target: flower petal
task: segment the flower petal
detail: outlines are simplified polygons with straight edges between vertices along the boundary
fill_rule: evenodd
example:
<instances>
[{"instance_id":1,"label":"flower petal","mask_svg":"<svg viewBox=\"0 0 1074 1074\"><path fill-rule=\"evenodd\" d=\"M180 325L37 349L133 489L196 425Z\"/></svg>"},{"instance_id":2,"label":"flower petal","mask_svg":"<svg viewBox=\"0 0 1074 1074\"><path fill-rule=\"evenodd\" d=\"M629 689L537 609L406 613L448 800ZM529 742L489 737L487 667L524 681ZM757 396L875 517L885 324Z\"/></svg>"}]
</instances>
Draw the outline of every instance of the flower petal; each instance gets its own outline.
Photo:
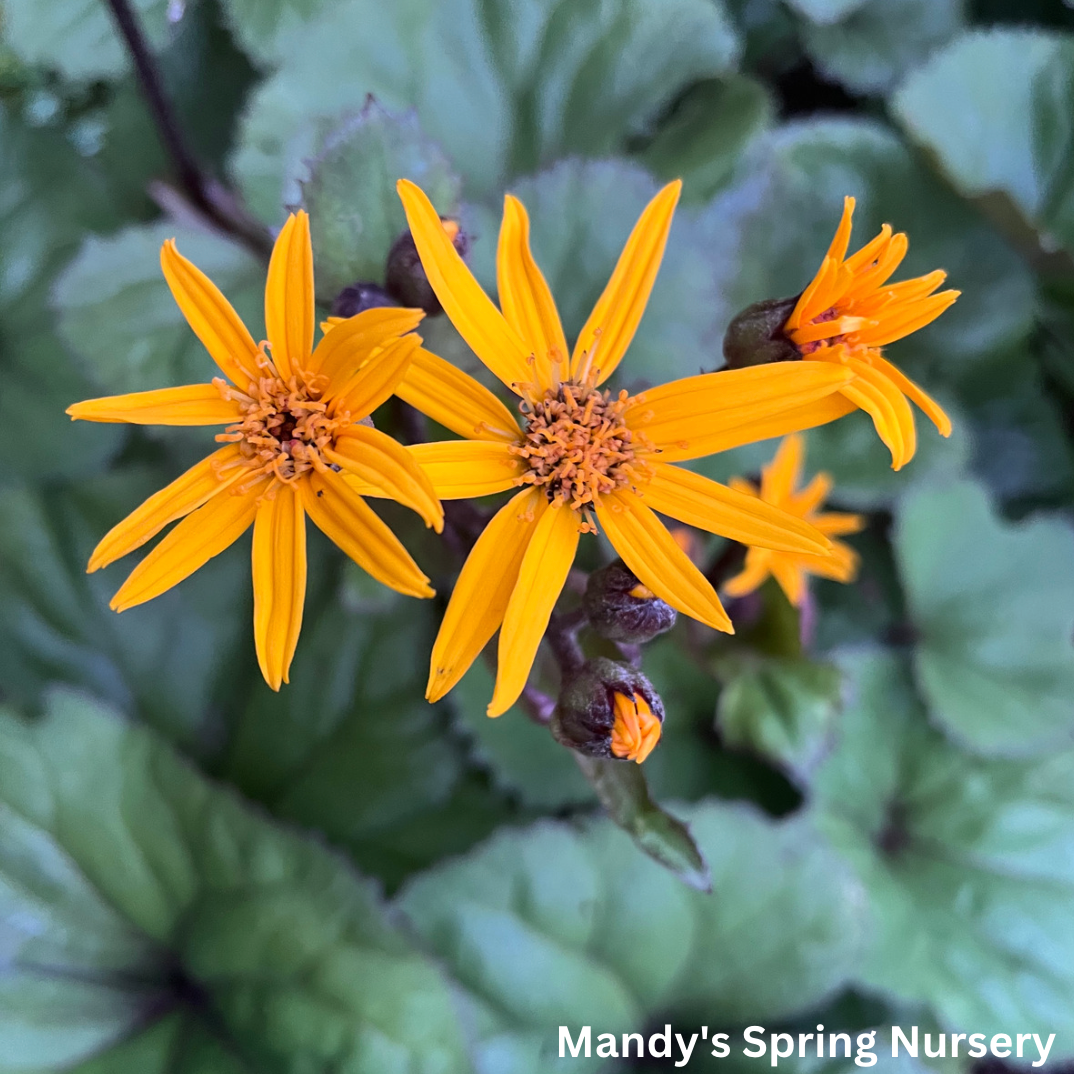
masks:
<instances>
[{"instance_id":1,"label":"flower petal","mask_svg":"<svg viewBox=\"0 0 1074 1074\"><path fill-rule=\"evenodd\" d=\"M494 516L476 542L459 575L433 647L426 696L431 703L444 696L462 677L502 623L524 556L539 520L548 509L548 501L538 490L530 488L518 493Z\"/></svg>"},{"instance_id":2,"label":"flower petal","mask_svg":"<svg viewBox=\"0 0 1074 1074\"><path fill-rule=\"evenodd\" d=\"M566 378L569 351L558 312L546 280L533 259L529 240L530 226L525 207L509 193L505 198L497 255L497 276L499 299L504 317L533 350L538 384L543 390Z\"/></svg>"},{"instance_id":3,"label":"flower petal","mask_svg":"<svg viewBox=\"0 0 1074 1074\"><path fill-rule=\"evenodd\" d=\"M916 449L916 432L912 413L906 399L891 381L879 370L859 359L850 356L846 365L856 373L856 378L841 390L842 394L870 414L878 434L892 454L892 469L898 470L913 457Z\"/></svg>"},{"instance_id":4,"label":"flower petal","mask_svg":"<svg viewBox=\"0 0 1074 1074\"><path fill-rule=\"evenodd\" d=\"M869 363L893 383L896 388L916 404L934 424L941 435L948 438L951 434L952 426L950 419L942 408L921 388L878 352L870 351Z\"/></svg>"},{"instance_id":5,"label":"flower petal","mask_svg":"<svg viewBox=\"0 0 1074 1074\"><path fill-rule=\"evenodd\" d=\"M762 474L761 495L770 504L780 504L788 500L800 481L804 458L804 439L796 433L784 438L771 462L763 468Z\"/></svg>"},{"instance_id":6,"label":"flower petal","mask_svg":"<svg viewBox=\"0 0 1074 1074\"><path fill-rule=\"evenodd\" d=\"M428 478L406 448L379 430L363 425L348 426L337 438L333 448L324 450L328 459L362 481L382 490L382 494L412 509L422 517L426 524L441 533L443 526L443 509Z\"/></svg>"},{"instance_id":7,"label":"flower petal","mask_svg":"<svg viewBox=\"0 0 1074 1074\"><path fill-rule=\"evenodd\" d=\"M599 368L598 384L604 382L616 369L633 338L647 303L661 263L674 213L681 191L681 180L675 180L664 187L650 202L641 215L630 235L607 285L576 341L571 362L572 377L582 381L590 368Z\"/></svg>"},{"instance_id":8,"label":"flower petal","mask_svg":"<svg viewBox=\"0 0 1074 1074\"><path fill-rule=\"evenodd\" d=\"M198 426L226 424L242 420L243 413L238 403L224 398L213 384L182 386L94 399L74 404L65 411L74 420L87 420L106 423L128 423L145 425Z\"/></svg>"},{"instance_id":9,"label":"flower petal","mask_svg":"<svg viewBox=\"0 0 1074 1074\"><path fill-rule=\"evenodd\" d=\"M827 397L852 380L854 374L839 362L795 361L723 371L682 379L648 390L635 398L625 416L631 428L642 432L662 454L663 462L694 458L809 426L770 420L788 411L796 412ZM837 407L818 410L825 421L841 416ZM850 413L848 406L840 413Z\"/></svg>"},{"instance_id":10,"label":"flower petal","mask_svg":"<svg viewBox=\"0 0 1074 1074\"><path fill-rule=\"evenodd\" d=\"M601 497L597 502L598 520L616 551L641 582L672 607L718 630L733 634L732 624L712 586L680 547L664 525L642 499L629 492L617 492Z\"/></svg>"},{"instance_id":11,"label":"flower petal","mask_svg":"<svg viewBox=\"0 0 1074 1074\"><path fill-rule=\"evenodd\" d=\"M425 316L422 310L388 307L381 307L363 311L347 319L334 319L315 349L307 365L308 372L325 376L328 382L324 395L334 395L372 355L374 351L395 339L414 330Z\"/></svg>"},{"instance_id":12,"label":"flower petal","mask_svg":"<svg viewBox=\"0 0 1074 1074\"><path fill-rule=\"evenodd\" d=\"M305 517L300 495L292 484L276 484L275 494L262 497L257 507L252 548L252 570L254 597L254 636L258 662L265 680L272 689L278 691L282 683L288 682L289 671L302 623L307 573Z\"/></svg>"},{"instance_id":13,"label":"flower petal","mask_svg":"<svg viewBox=\"0 0 1074 1074\"><path fill-rule=\"evenodd\" d=\"M511 412L494 394L472 377L441 357L423 349L418 349L395 393L403 400L445 427L468 439L487 439L513 442L521 438L521 432Z\"/></svg>"},{"instance_id":14,"label":"flower petal","mask_svg":"<svg viewBox=\"0 0 1074 1074\"><path fill-rule=\"evenodd\" d=\"M111 609L121 612L156 597L180 582L228 547L244 533L254 521L258 499L268 488L270 479L266 478L242 492L230 490L223 495L215 496L179 522L137 566L110 602Z\"/></svg>"},{"instance_id":15,"label":"flower petal","mask_svg":"<svg viewBox=\"0 0 1074 1074\"><path fill-rule=\"evenodd\" d=\"M790 604L796 607L800 605L805 595L807 587L807 577L804 569L788 560L773 556L770 569L773 576L784 592Z\"/></svg>"},{"instance_id":16,"label":"flower petal","mask_svg":"<svg viewBox=\"0 0 1074 1074\"><path fill-rule=\"evenodd\" d=\"M441 499L458 499L490 495L515 487L525 468L519 457L511 452L511 445L499 441L457 440L413 445L407 449L430 479L437 496Z\"/></svg>"},{"instance_id":17,"label":"flower petal","mask_svg":"<svg viewBox=\"0 0 1074 1074\"><path fill-rule=\"evenodd\" d=\"M510 388L515 384L533 382L532 344L522 339L484 292L456 250L431 202L421 189L408 180L399 179L397 187L417 249L431 286L451 321L481 361Z\"/></svg>"},{"instance_id":18,"label":"flower petal","mask_svg":"<svg viewBox=\"0 0 1074 1074\"><path fill-rule=\"evenodd\" d=\"M171 522L187 515L230 486L248 471L239 463L241 458L237 445L228 445L202 460L177 479L156 493L108 532L95 548L88 563L87 573L91 573L110 564L144 544Z\"/></svg>"},{"instance_id":19,"label":"flower petal","mask_svg":"<svg viewBox=\"0 0 1074 1074\"><path fill-rule=\"evenodd\" d=\"M421 342L417 335L409 334L389 342L368 359L333 399L331 407L333 414L349 412L354 419L364 418L389 398L404 376Z\"/></svg>"},{"instance_id":20,"label":"flower petal","mask_svg":"<svg viewBox=\"0 0 1074 1074\"><path fill-rule=\"evenodd\" d=\"M161 267L172 294L189 324L222 372L239 388L244 389L259 376L259 351L250 333L230 303L206 275L178 252L174 238L164 242L161 252Z\"/></svg>"},{"instance_id":21,"label":"flower petal","mask_svg":"<svg viewBox=\"0 0 1074 1074\"><path fill-rule=\"evenodd\" d=\"M721 584L721 591L729 597L736 598L744 596L760 587L771 574L770 568L773 557L769 550L754 547L748 549L744 569Z\"/></svg>"},{"instance_id":22,"label":"flower petal","mask_svg":"<svg viewBox=\"0 0 1074 1074\"><path fill-rule=\"evenodd\" d=\"M700 475L671 465L656 463L652 481L642 489L642 500L650 507L679 521L742 543L796 553L822 554L830 549L830 542L810 524L756 497L743 494Z\"/></svg>"},{"instance_id":23,"label":"flower petal","mask_svg":"<svg viewBox=\"0 0 1074 1074\"><path fill-rule=\"evenodd\" d=\"M429 579L420 569L392 531L351 487L342 474L313 474L300 485L304 508L314 523L367 573L392 589L410 596L428 598L436 595L428 584Z\"/></svg>"},{"instance_id":24,"label":"flower petal","mask_svg":"<svg viewBox=\"0 0 1074 1074\"><path fill-rule=\"evenodd\" d=\"M285 381L298 369L305 368L311 356L315 321L315 305L312 250L308 216L303 210L289 216L275 242L269 266L265 296L265 321L274 366Z\"/></svg>"},{"instance_id":25,"label":"flower petal","mask_svg":"<svg viewBox=\"0 0 1074 1074\"><path fill-rule=\"evenodd\" d=\"M489 716L499 716L513 705L525 686L540 643L574 560L580 534L578 513L566 507L550 507L540 517L521 563L517 580L508 603L499 639L497 676L493 697L487 709Z\"/></svg>"}]
</instances>

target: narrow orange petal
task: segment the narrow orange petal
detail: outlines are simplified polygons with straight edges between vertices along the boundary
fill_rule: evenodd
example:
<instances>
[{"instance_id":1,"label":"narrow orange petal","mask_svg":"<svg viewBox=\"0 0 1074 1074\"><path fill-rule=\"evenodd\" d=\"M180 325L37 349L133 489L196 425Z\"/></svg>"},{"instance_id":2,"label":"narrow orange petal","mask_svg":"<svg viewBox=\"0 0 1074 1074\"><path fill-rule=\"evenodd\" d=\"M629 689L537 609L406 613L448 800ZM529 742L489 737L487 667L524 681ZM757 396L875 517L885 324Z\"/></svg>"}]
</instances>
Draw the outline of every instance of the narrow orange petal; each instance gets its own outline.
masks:
<instances>
[{"instance_id":1,"label":"narrow orange petal","mask_svg":"<svg viewBox=\"0 0 1074 1074\"><path fill-rule=\"evenodd\" d=\"M822 503L833 487L833 480L829 474L821 472L815 475L811 482L804 489L787 497L786 504L787 508L801 517L805 517ZM809 519L815 525L816 519ZM797 479L793 484L798 484Z\"/></svg>"},{"instance_id":2,"label":"narrow orange petal","mask_svg":"<svg viewBox=\"0 0 1074 1074\"><path fill-rule=\"evenodd\" d=\"M837 262L841 262L845 259L852 231L852 220L857 200L851 196L845 196L841 219L826 255Z\"/></svg>"},{"instance_id":3,"label":"narrow orange petal","mask_svg":"<svg viewBox=\"0 0 1074 1074\"><path fill-rule=\"evenodd\" d=\"M445 696L462 677L502 623L523 559L539 520L548 509L548 501L540 491L531 488L518 493L492 519L476 542L459 575L432 650L426 695L430 702Z\"/></svg>"},{"instance_id":4,"label":"narrow orange petal","mask_svg":"<svg viewBox=\"0 0 1074 1074\"><path fill-rule=\"evenodd\" d=\"M524 468L520 458L511 452L511 445L499 441L458 440L412 445L408 450L428 477L439 499L458 499L483 496L505 491L516 486Z\"/></svg>"},{"instance_id":5,"label":"narrow orange petal","mask_svg":"<svg viewBox=\"0 0 1074 1074\"><path fill-rule=\"evenodd\" d=\"M248 471L239 464L240 456L237 445L227 445L201 461L148 499L107 533L94 549L88 564L87 574L106 566L143 545L170 523L187 515L230 486Z\"/></svg>"},{"instance_id":6,"label":"narrow orange petal","mask_svg":"<svg viewBox=\"0 0 1074 1074\"><path fill-rule=\"evenodd\" d=\"M792 606L799 607L806 593L807 587L807 580L805 570L786 559L774 556L771 565L771 572Z\"/></svg>"},{"instance_id":7,"label":"narrow orange petal","mask_svg":"<svg viewBox=\"0 0 1074 1074\"><path fill-rule=\"evenodd\" d=\"M729 597L738 598L756 590L767 580L771 573L770 568L773 556L770 551L753 547L748 550L743 570L721 584L721 591Z\"/></svg>"},{"instance_id":8,"label":"narrow orange petal","mask_svg":"<svg viewBox=\"0 0 1074 1074\"><path fill-rule=\"evenodd\" d=\"M254 521L258 499L269 487L267 478L241 493L232 490L210 499L202 506L179 522L135 568L110 603L114 611L121 612L156 597L180 582L228 547L244 533Z\"/></svg>"},{"instance_id":9,"label":"narrow orange petal","mask_svg":"<svg viewBox=\"0 0 1074 1074\"><path fill-rule=\"evenodd\" d=\"M617 492L600 498L597 503L598 520L616 551L641 582L674 608L718 630L733 633L732 624L710 583L682 550L663 524L641 498L627 492Z\"/></svg>"},{"instance_id":10,"label":"narrow orange petal","mask_svg":"<svg viewBox=\"0 0 1074 1074\"><path fill-rule=\"evenodd\" d=\"M831 543L810 524L756 497L743 494L700 475L671 465L656 463L651 482L642 489L642 500L651 508L686 524L747 544L806 554L821 554L829 549Z\"/></svg>"},{"instance_id":11,"label":"narrow orange petal","mask_svg":"<svg viewBox=\"0 0 1074 1074\"><path fill-rule=\"evenodd\" d=\"M265 321L274 366L285 381L298 369L305 368L312 354L315 317L313 262L308 216L303 210L290 215L277 237L270 260L265 293Z\"/></svg>"},{"instance_id":12,"label":"narrow orange petal","mask_svg":"<svg viewBox=\"0 0 1074 1074\"><path fill-rule=\"evenodd\" d=\"M213 384L182 386L87 400L68 407L66 412L74 420L87 420L106 423L127 423L145 425L197 426L228 424L242 420L243 413L238 403L232 400L225 400Z\"/></svg>"},{"instance_id":13,"label":"narrow orange petal","mask_svg":"<svg viewBox=\"0 0 1074 1074\"><path fill-rule=\"evenodd\" d=\"M429 199L420 188L408 180L400 179L397 185L414 241L431 286L451 321L481 361L509 387L533 381L532 348L507 321L484 292L460 256Z\"/></svg>"},{"instance_id":14,"label":"narrow orange petal","mask_svg":"<svg viewBox=\"0 0 1074 1074\"><path fill-rule=\"evenodd\" d=\"M530 223L524 206L509 193L505 198L497 255L497 274L499 298L504 317L533 350L537 381L540 388L546 389L566 377L569 352L559 315L546 280L533 259L529 241Z\"/></svg>"},{"instance_id":15,"label":"narrow orange petal","mask_svg":"<svg viewBox=\"0 0 1074 1074\"><path fill-rule=\"evenodd\" d=\"M164 242L161 252L161 267L172 294L189 324L220 369L237 387L244 389L258 377L258 348L243 322L226 298L206 275L178 252L174 238Z\"/></svg>"},{"instance_id":16,"label":"narrow orange petal","mask_svg":"<svg viewBox=\"0 0 1074 1074\"><path fill-rule=\"evenodd\" d=\"M905 398L893 383L879 370L859 359L850 356L846 363L856 374L856 379L842 389L842 393L869 413L879 436L892 453L892 469L898 470L913 457L916 450L916 433L912 412Z\"/></svg>"},{"instance_id":17,"label":"narrow orange petal","mask_svg":"<svg viewBox=\"0 0 1074 1074\"><path fill-rule=\"evenodd\" d=\"M389 398L404 377L421 342L417 335L409 334L387 343L362 365L331 401L331 409L334 414L349 412L354 419L364 418Z\"/></svg>"},{"instance_id":18,"label":"narrow orange petal","mask_svg":"<svg viewBox=\"0 0 1074 1074\"><path fill-rule=\"evenodd\" d=\"M847 535L859 532L864 528L866 521L862 515L852 513L830 512L815 517L811 520L818 530L829 536ZM840 542L832 542L833 548L840 547Z\"/></svg>"},{"instance_id":19,"label":"narrow orange petal","mask_svg":"<svg viewBox=\"0 0 1074 1074\"><path fill-rule=\"evenodd\" d=\"M420 598L428 598L436 595L428 584L429 579L420 569L392 531L350 486L343 475L333 473L321 474L314 473L305 481L299 483L303 506L311 519L333 542L371 576L398 592Z\"/></svg>"},{"instance_id":20,"label":"narrow orange petal","mask_svg":"<svg viewBox=\"0 0 1074 1074\"><path fill-rule=\"evenodd\" d=\"M608 379L618 366L633 338L645 309L663 257L674 213L681 191L681 180L674 180L658 192L643 211L629 237L608 283L577 339L571 361L572 378L583 381L590 369L599 369L598 385Z\"/></svg>"},{"instance_id":21,"label":"narrow orange petal","mask_svg":"<svg viewBox=\"0 0 1074 1074\"><path fill-rule=\"evenodd\" d=\"M521 438L521 432L510 410L490 391L472 377L441 357L419 348L395 392L399 397L446 428L468 439L485 439L513 442Z\"/></svg>"},{"instance_id":22,"label":"narrow orange petal","mask_svg":"<svg viewBox=\"0 0 1074 1074\"><path fill-rule=\"evenodd\" d=\"M762 471L761 495L769 504L781 504L790 498L792 493L800 482L805 450L804 438L794 432L783 439L773 459Z\"/></svg>"},{"instance_id":23,"label":"narrow orange petal","mask_svg":"<svg viewBox=\"0 0 1074 1074\"><path fill-rule=\"evenodd\" d=\"M566 507L551 507L543 513L534 530L520 567L517 580L507 606L499 639L497 676L493 697L488 707L488 716L499 716L515 703L525 686L540 643L574 560L579 538L580 515Z\"/></svg>"},{"instance_id":24,"label":"narrow orange petal","mask_svg":"<svg viewBox=\"0 0 1074 1074\"><path fill-rule=\"evenodd\" d=\"M414 330L425 316L423 311L402 308L382 307L363 311L350 318L340 319L327 330L315 349L307 365L308 372L325 376L328 382L324 394L334 395L372 355L374 351L395 339Z\"/></svg>"},{"instance_id":25,"label":"narrow orange petal","mask_svg":"<svg viewBox=\"0 0 1074 1074\"><path fill-rule=\"evenodd\" d=\"M278 691L282 683L289 682L289 670L302 624L307 572L305 518L300 495L292 484L276 484L275 494L262 497L256 510L252 552L252 570L254 597L254 636L258 662L265 680L272 689Z\"/></svg>"},{"instance_id":26,"label":"narrow orange petal","mask_svg":"<svg viewBox=\"0 0 1074 1074\"><path fill-rule=\"evenodd\" d=\"M933 423L942 436L949 437L952 431L952 425L949 417L939 405L914 382L888 361L878 352L870 352L869 363L891 381L895 387L913 401Z\"/></svg>"},{"instance_id":27,"label":"narrow orange petal","mask_svg":"<svg viewBox=\"0 0 1074 1074\"><path fill-rule=\"evenodd\" d=\"M361 425L347 427L337 438L333 448L325 450L325 455L329 460L361 480L381 490L383 495L407 506L421 516L427 525L441 533L443 526L443 509L430 481L406 448L379 430Z\"/></svg>"},{"instance_id":28,"label":"narrow orange petal","mask_svg":"<svg viewBox=\"0 0 1074 1074\"><path fill-rule=\"evenodd\" d=\"M853 379L853 373L839 363L827 361L795 361L723 371L682 379L648 390L635 398L625 415L630 427L640 431L662 452L664 461L674 461L712 453L707 444L728 429L736 429L815 402L836 391ZM767 437L756 436L736 443L745 443Z\"/></svg>"},{"instance_id":29,"label":"narrow orange petal","mask_svg":"<svg viewBox=\"0 0 1074 1074\"><path fill-rule=\"evenodd\" d=\"M936 319L956 301L962 292L955 290L949 290L919 300L895 315L881 316L877 325L865 329L858 333L857 337L862 344L872 347L883 346L916 332Z\"/></svg>"}]
</instances>

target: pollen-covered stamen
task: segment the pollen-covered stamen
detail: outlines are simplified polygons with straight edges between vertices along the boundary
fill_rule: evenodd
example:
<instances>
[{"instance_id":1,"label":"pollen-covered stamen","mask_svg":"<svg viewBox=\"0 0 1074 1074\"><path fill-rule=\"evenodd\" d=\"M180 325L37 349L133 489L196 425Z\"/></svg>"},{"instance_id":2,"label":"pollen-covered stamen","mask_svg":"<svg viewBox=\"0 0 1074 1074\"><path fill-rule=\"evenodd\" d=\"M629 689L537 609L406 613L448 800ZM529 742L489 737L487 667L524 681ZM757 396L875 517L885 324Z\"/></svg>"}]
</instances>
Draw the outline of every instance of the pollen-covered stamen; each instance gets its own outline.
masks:
<instances>
[{"instance_id":1,"label":"pollen-covered stamen","mask_svg":"<svg viewBox=\"0 0 1074 1074\"><path fill-rule=\"evenodd\" d=\"M648 476L648 467L638 453L653 449L645 437L628 427L622 417L631 401L625 390L613 398L610 392L597 390L590 379L587 383L564 382L540 395L525 390L520 409L527 419L527 428L521 443L512 447L511 451L525 460L529 468L517 482L542 487L551 502L557 500L579 511L593 504L599 496L642 481Z\"/></svg>"},{"instance_id":2,"label":"pollen-covered stamen","mask_svg":"<svg viewBox=\"0 0 1074 1074\"><path fill-rule=\"evenodd\" d=\"M217 377L213 382L224 398L239 402L245 412L243 420L230 426L215 439L239 444L242 463L251 469L251 478L270 474L283 482L292 482L312 470L324 472L331 468L322 453L334 443L337 432L350 422L350 414L335 412L329 417L322 395L327 384L327 378L300 370L284 381L268 362L261 366L261 376L243 392Z\"/></svg>"},{"instance_id":3,"label":"pollen-covered stamen","mask_svg":"<svg viewBox=\"0 0 1074 1074\"><path fill-rule=\"evenodd\" d=\"M829 336L822 336L816 339L794 343L801 355L808 356L823 347L835 345L843 341L843 336L835 331ZM839 315L834 308L829 308L812 319L803 329L808 330L809 327L830 322L836 320ZM804 333L800 330L794 334L799 338Z\"/></svg>"}]
</instances>

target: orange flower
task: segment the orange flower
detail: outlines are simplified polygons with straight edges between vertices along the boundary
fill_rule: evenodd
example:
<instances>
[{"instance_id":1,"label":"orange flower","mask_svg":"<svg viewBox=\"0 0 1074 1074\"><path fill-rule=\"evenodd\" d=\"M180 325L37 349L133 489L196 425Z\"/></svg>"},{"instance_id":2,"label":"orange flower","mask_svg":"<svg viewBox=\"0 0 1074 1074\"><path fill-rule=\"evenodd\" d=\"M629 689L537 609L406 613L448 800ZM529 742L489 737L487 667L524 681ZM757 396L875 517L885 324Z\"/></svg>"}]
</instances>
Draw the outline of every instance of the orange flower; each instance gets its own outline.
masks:
<instances>
[{"instance_id":1,"label":"orange flower","mask_svg":"<svg viewBox=\"0 0 1074 1074\"><path fill-rule=\"evenodd\" d=\"M580 534L600 527L643 586L679 610L722 631L733 629L716 593L657 517L657 511L688 524L748 542L803 553L824 553L829 542L814 529L775 508L671 464L776 435L786 409L798 410L805 425L816 422L811 407L854 377L850 370L825 362L796 362L702 375L658 387L637 396L600 390L624 357L640 320L659 267L681 185L676 181L657 194L639 218L606 289L570 350L551 293L530 252L528 215L515 197L506 197L497 258L500 310L488 298L457 253L435 209L420 189L404 180L397 185L423 266L443 308L477 356L521 401L522 424L492 393L450 365L422 369L423 389L433 406L416 405L468 439L419 445L411 449L441 498L471 497L519 489L489 523L463 567L433 649L427 697L435 701L451 689L499 628L498 676L489 715L502 714L519 696L574 558ZM415 401L411 375L402 386Z\"/></svg>"},{"instance_id":2,"label":"orange flower","mask_svg":"<svg viewBox=\"0 0 1074 1074\"><path fill-rule=\"evenodd\" d=\"M832 489L832 480L827 473L818 473L805 489L795 491L801 479L805 453L804 440L799 434L793 434L784 438L773 460L763 471L760 490L744 479L733 478L730 485L746 495L758 496L761 500L804 520L829 537L859 532L864 524L860 515L841 513L818 513L820 506ZM792 604L798 607L805 595L810 574L847 582L854 579L858 566L858 553L841 541L832 541L830 550L822 555L797 554L752 546L748 548L744 570L722 585L722 592L733 597L739 597L755 590L772 574Z\"/></svg>"},{"instance_id":3,"label":"orange flower","mask_svg":"<svg viewBox=\"0 0 1074 1074\"><path fill-rule=\"evenodd\" d=\"M632 760L639 764L644 762L660 740L662 729L660 717L654 714L646 698L639 692L628 695L615 690L613 701L615 719L611 734L610 747L613 756L621 759Z\"/></svg>"},{"instance_id":4,"label":"orange flower","mask_svg":"<svg viewBox=\"0 0 1074 1074\"><path fill-rule=\"evenodd\" d=\"M855 198L846 197L841 222L816 276L803 292L783 329L804 358L844 364L856 373L856 378L841 390L843 414L859 407L869 413L881 438L892 454L892 467L897 470L912 458L916 449L916 430L907 397L919 406L945 438L951 434L951 422L940 406L923 390L883 357L881 348L929 324L954 303L961 292L952 290L934 293L947 277L942 270L889 286L887 282L905 256L909 244L905 233L893 234L890 225L884 224L879 235L849 258L846 254L850 239Z\"/></svg>"},{"instance_id":5,"label":"orange flower","mask_svg":"<svg viewBox=\"0 0 1074 1074\"><path fill-rule=\"evenodd\" d=\"M411 363L422 340L412 332L423 316L422 311L382 308L358 314L313 346L314 316L313 266L307 215L301 212L289 218L276 241L268 272L264 307L268 341L257 345L228 301L204 274L178 253L173 239L165 243L160 256L165 279L187 320L228 380L90 400L67 408L72 419L171 425L226 425L226 431L216 436L222 447L151 498L107 534L94 551L87 570L102 568L146 543L170 523L182 520L134 570L110 603L117 613L149 600L182 581L253 526L254 643L264 678L275 691L286 681L301 626L306 582L305 515L374 578L405 594L433 597L428 581L392 532L344 479L347 473L359 476L377 495L390 497L418 512L429 526L442 529L443 511L428 479L404 448L363 420L391 394Z\"/></svg>"}]
</instances>

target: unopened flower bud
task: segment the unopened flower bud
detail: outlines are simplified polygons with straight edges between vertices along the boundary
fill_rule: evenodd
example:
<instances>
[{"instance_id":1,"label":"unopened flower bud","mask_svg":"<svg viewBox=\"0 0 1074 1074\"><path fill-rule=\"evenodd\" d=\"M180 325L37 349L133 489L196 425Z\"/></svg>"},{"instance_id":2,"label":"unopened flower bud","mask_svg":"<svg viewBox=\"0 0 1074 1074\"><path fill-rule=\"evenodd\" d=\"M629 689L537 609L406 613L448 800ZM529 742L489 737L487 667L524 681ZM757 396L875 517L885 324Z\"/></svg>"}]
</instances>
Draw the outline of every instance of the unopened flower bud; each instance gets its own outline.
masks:
<instances>
[{"instance_id":1,"label":"unopened flower bud","mask_svg":"<svg viewBox=\"0 0 1074 1074\"><path fill-rule=\"evenodd\" d=\"M583 605L590 622L599 634L611 641L627 643L644 643L672 628L676 620L676 612L643 585L620 559L590 575L583 599Z\"/></svg>"},{"instance_id":2,"label":"unopened flower bud","mask_svg":"<svg viewBox=\"0 0 1074 1074\"><path fill-rule=\"evenodd\" d=\"M799 300L795 297L763 300L747 307L732 320L724 336L723 350L729 369L798 359L802 356L793 342L784 335L783 328Z\"/></svg>"},{"instance_id":3,"label":"unopened flower bud","mask_svg":"<svg viewBox=\"0 0 1074 1074\"><path fill-rule=\"evenodd\" d=\"M441 312L442 308L430 284L415 245L412 233L408 229L396 240L388 254L386 269L386 289L393 296L395 304L424 310L430 316ZM465 257L469 247L468 237L461 229L457 221L449 218L441 218L444 229L460 256Z\"/></svg>"},{"instance_id":4,"label":"unopened flower bud","mask_svg":"<svg viewBox=\"0 0 1074 1074\"><path fill-rule=\"evenodd\" d=\"M333 302L330 313L334 317L349 318L366 310L379 307L393 307L399 304L379 285L367 282L358 282L343 289Z\"/></svg>"},{"instance_id":5,"label":"unopened flower bud","mask_svg":"<svg viewBox=\"0 0 1074 1074\"><path fill-rule=\"evenodd\" d=\"M663 704L648 679L634 668L603 658L594 658L565 684L551 722L552 735L562 744L588 756L643 762L659 742L664 718Z\"/></svg>"}]
</instances>

